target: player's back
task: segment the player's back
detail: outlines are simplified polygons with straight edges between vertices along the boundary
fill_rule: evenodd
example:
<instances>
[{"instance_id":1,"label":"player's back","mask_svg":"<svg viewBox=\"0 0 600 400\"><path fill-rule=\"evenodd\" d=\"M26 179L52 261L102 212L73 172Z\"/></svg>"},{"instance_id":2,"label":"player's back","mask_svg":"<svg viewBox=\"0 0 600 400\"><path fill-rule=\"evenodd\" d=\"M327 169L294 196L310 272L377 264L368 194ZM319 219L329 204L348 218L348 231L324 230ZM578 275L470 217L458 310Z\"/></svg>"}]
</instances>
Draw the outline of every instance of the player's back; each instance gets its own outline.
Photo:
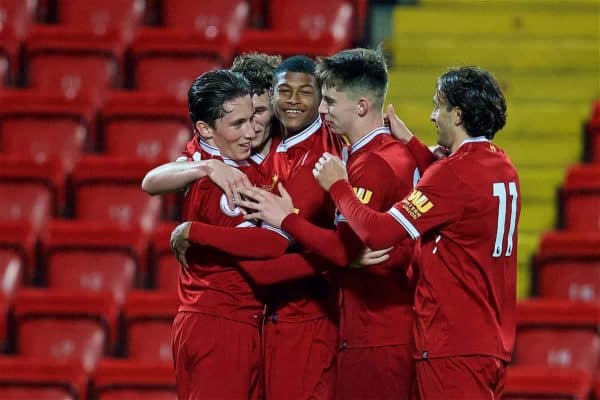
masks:
<instances>
[{"instance_id":1,"label":"player's back","mask_svg":"<svg viewBox=\"0 0 600 400\"><path fill-rule=\"evenodd\" d=\"M429 233L423 234L420 264L422 268L415 299L418 314L417 335L418 348L432 356L483 354L509 360L514 343L516 304L516 260L517 230L520 208L520 192L517 172L505 153L487 140L473 139L464 144L448 158L432 165L425 173L419 186L403 204L405 210L418 214L416 219L430 212L426 223L418 226Z\"/></svg>"}]
</instances>

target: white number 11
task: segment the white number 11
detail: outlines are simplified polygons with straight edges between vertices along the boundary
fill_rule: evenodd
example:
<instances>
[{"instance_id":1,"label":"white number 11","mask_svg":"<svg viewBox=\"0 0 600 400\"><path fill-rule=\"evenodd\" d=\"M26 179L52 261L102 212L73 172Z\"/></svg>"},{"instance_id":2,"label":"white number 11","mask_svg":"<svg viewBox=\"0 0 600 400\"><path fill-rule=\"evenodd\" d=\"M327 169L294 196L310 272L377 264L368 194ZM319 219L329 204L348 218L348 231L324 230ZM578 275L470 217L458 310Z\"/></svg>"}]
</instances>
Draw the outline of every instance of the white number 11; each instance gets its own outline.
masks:
<instances>
[{"instance_id":1,"label":"white number 11","mask_svg":"<svg viewBox=\"0 0 600 400\"><path fill-rule=\"evenodd\" d=\"M502 256L503 241L505 228L505 224L507 209L507 198L506 183L493 183L493 196L498 197L499 201L496 236L492 257L498 257ZM512 253L513 247L513 239L515 228L517 208L517 200L518 196L517 189L515 182L508 182L508 191L511 197L511 206L509 232L508 231L505 256L509 257Z\"/></svg>"}]
</instances>

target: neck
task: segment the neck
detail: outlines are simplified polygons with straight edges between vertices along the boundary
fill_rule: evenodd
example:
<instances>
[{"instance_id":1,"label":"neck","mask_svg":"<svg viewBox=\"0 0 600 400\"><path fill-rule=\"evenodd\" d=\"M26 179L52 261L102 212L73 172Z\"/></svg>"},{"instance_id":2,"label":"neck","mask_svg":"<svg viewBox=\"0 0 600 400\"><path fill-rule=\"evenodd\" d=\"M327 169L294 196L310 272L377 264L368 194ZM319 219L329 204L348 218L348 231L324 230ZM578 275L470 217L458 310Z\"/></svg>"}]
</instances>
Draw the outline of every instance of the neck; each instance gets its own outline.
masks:
<instances>
[{"instance_id":1,"label":"neck","mask_svg":"<svg viewBox=\"0 0 600 400\"><path fill-rule=\"evenodd\" d=\"M352 145L362 138L369 134L373 130L384 126L384 122L382 114L375 114L369 116L361 117L357 117L352 127L346 134L348 139Z\"/></svg>"},{"instance_id":2,"label":"neck","mask_svg":"<svg viewBox=\"0 0 600 400\"><path fill-rule=\"evenodd\" d=\"M451 154L455 152L465 140L469 139L470 137L464 130L460 130L455 134L453 143L452 144L449 149Z\"/></svg>"},{"instance_id":3,"label":"neck","mask_svg":"<svg viewBox=\"0 0 600 400\"><path fill-rule=\"evenodd\" d=\"M255 152L263 157L266 157L270 150L272 141L272 137L270 137L259 147L254 149Z\"/></svg>"}]
</instances>

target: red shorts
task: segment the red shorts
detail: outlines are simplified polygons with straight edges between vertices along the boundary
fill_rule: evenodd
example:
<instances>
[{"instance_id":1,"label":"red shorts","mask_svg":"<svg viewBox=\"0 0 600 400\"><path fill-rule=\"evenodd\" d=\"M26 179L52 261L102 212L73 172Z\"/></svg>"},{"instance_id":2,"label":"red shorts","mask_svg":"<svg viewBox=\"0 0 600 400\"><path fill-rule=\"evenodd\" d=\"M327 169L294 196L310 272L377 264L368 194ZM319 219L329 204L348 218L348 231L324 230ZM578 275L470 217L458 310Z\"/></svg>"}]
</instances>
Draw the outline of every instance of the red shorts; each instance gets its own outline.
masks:
<instances>
[{"instance_id":1,"label":"red shorts","mask_svg":"<svg viewBox=\"0 0 600 400\"><path fill-rule=\"evenodd\" d=\"M337 354L337 375L336 400L377 399L411 399L415 378L415 362L413 358L414 346L410 345L401 345L361 348L349 348L340 350Z\"/></svg>"},{"instance_id":2,"label":"red shorts","mask_svg":"<svg viewBox=\"0 0 600 400\"><path fill-rule=\"evenodd\" d=\"M280 321L276 322L268 320L264 327L265 365L265 392L267 400L293 399L298 400L333 400L335 380L335 356L337 345L337 325L325 316L314 320L295 322Z\"/></svg>"},{"instance_id":3,"label":"red shorts","mask_svg":"<svg viewBox=\"0 0 600 400\"><path fill-rule=\"evenodd\" d=\"M445 358L421 360L416 361L417 382L418 390L417 397L422 400L453 399L476 399L480 400L493 399L500 399L504 387L505 365L503 361L491 356L458 356Z\"/></svg>"},{"instance_id":4,"label":"red shorts","mask_svg":"<svg viewBox=\"0 0 600 400\"><path fill-rule=\"evenodd\" d=\"M215 400L219 399L236 400L256 400L260 398L261 356L259 329L253 325L193 312L179 312L174 319L172 334L172 344L177 384L178 398L182 400Z\"/></svg>"}]
</instances>

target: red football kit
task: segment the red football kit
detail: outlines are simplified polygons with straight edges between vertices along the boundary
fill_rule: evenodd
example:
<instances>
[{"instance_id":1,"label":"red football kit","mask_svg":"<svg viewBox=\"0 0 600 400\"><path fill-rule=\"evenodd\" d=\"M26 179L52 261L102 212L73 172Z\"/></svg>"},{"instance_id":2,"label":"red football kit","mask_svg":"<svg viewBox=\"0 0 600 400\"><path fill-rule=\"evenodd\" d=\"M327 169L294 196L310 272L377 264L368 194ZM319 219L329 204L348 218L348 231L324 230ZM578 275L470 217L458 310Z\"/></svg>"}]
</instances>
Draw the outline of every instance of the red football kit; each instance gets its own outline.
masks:
<instances>
[{"instance_id":1,"label":"red football kit","mask_svg":"<svg viewBox=\"0 0 600 400\"><path fill-rule=\"evenodd\" d=\"M307 278L269 288L269 311L263 329L263 336L265 360L265 386L267 399L291 398L298 399L308 398L327 399L331 397L335 376L333 372L334 357L337 343L337 313L336 292L329 281L320 276ZM332 227L334 219L334 207L327 193L320 188L312 174L313 165L325 151L337 154L340 147L339 138L328 132L319 117L304 130L281 142L274 150L272 165L277 179L281 180L293 198L300 215L321 226ZM235 229L205 226L201 229L194 229L195 224L191 225L190 240L236 256L248 258L273 258L282 255L281 246L274 246L247 229ZM244 270L253 279L259 283L261 271ZM284 235L282 231L264 224L262 226ZM263 229L251 231L268 231Z\"/></svg>"},{"instance_id":2,"label":"red football kit","mask_svg":"<svg viewBox=\"0 0 600 400\"><path fill-rule=\"evenodd\" d=\"M450 156L431 165L426 171L414 191L397 203L386 213L378 213L362 206L347 182L340 181L331 186L330 193L338 208L358 235L372 248L383 248L400 242L409 237L413 239L421 238L419 262L420 274L415 296L415 331L418 385L422 398L434 398L442 393L444 398L490 398L501 382L503 363L510 360L514 344L516 320L516 261L517 231L520 209L520 192L517 172L505 153L483 137L469 138ZM477 370L497 379L487 381L487 388L483 392ZM471 374L466 373L456 366L459 362L471 368ZM490 373L493 365L498 368Z\"/></svg>"},{"instance_id":3,"label":"red football kit","mask_svg":"<svg viewBox=\"0 0 600 400\"><path fill-rule=\"evenodd\" d=\"M173 348L179 398L259 399L261 390L262 366L261 341L259 331L265 306L256 297L253 289L236 268L238 259L234 256L202 246L192 245L185 254L190 268L180 270L179 289L180 308L173 327ZM263 239L282 254L288 246L287 238L264 229L252 229L255 225L244 220L240 210L229 208L225 194L208 178L202 178L189 186L184 203L184 220L193 221L190 231L190 242L197 243L195 237L204 235L205 228L245 227L244 233ZM214 157L243 171L254 184L262 185L261 175L256 167L247 161L237 162L221 156L218 149L201 141L191 155L199 155L203 159Z\"/></svg>"},{"instance_id":4,"label":"red football kit","mask_svg":"<svg viewBox=\"0 0 600 400\"><path fill-rule=\"evenodd\" d=\"M411 395L414 380L413 341L413 290L406 274L412 252L413 242L406 242L402 247L395 249L390 260L377 266L361 269L347 268L358 256L364 246L345 221L342 215L338 213L336 230L319 228L297 214L291 214L283 222L282 228L293 237L302 247L327 260L330 264L343 269L330 270L340 287L339 303L341 308L340 323L340 349L337 355L337 374L336 399L379 398L407 398ZM362 203L378 211L388 210L396 200L409 193L420 176L413 158L405 145L392 138L388 129L383 127L371 131L352 146L349 152L344 149L343 155L350 154L347 163L349 179L355 193ZM315 274L316 263L308 254L285 254L277 259L261 262L244 262L245 268L263 269L265 281L293 279L303 275Z\"/></svg>"}]
</instances>

